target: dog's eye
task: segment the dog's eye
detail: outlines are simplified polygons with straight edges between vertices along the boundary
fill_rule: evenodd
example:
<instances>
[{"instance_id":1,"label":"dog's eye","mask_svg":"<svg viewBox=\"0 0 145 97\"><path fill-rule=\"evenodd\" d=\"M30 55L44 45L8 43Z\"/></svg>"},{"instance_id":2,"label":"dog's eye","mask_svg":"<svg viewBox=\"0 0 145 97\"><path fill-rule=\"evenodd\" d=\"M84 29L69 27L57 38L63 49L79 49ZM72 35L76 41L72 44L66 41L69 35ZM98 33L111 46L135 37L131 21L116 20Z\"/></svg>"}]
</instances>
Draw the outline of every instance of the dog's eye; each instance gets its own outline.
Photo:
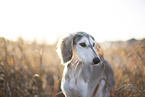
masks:
<instances>
[{"instance_id":1,"label":"dog's eye","mask_svg":"<svg viewBox=\"0 0 145 97\"><path fill-rule=\"evenodd\" d=\"M95 45L95 43L93 43L93 48Z\"/></svg>"},{"instance_id":2,"label":"dog's eye","mask_svg":"<svg viewBox=\"0 0 145 97\"><path fill-rule=\"evenodd\" d=\"M88 46L84 43L81 43L79 44L83 47L84 47Z\"/></svg>"}]
</instances>

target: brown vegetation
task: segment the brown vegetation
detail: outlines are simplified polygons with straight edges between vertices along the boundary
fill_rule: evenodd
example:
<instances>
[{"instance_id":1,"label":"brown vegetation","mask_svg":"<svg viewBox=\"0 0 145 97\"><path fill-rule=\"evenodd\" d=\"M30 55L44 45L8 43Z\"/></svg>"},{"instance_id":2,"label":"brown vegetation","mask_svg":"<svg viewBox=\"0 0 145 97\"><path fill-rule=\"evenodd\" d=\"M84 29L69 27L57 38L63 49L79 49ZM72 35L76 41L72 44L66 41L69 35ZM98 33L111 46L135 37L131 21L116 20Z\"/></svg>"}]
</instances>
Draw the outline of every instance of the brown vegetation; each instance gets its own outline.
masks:
<instances>
[{"instance_id":1,"label":"brown vegetation","mask_svg":"<svg viewBox=\"0 0 145 97\"><path fill-rule=\"evenodd\" d=\"M0 38L0 96L3 97L64 97L60 89L60 80L62 75L63 67L64 66L60 65L60 60L57 55L55 49L56 51L56 45L48 45L44 43L40 44L39 45L36 41L32 42L25 41L21 38L20 38L15 42L7 40L3 38ZM107 43L102 44L102 47L104 51L104 55L111 65L114 71L116 82L114 93L115 97L144 97L145 95L145 44L145 40L141 40L143 41L136 41L132 43L131 42Z\"/></svg>"}]
</instances>

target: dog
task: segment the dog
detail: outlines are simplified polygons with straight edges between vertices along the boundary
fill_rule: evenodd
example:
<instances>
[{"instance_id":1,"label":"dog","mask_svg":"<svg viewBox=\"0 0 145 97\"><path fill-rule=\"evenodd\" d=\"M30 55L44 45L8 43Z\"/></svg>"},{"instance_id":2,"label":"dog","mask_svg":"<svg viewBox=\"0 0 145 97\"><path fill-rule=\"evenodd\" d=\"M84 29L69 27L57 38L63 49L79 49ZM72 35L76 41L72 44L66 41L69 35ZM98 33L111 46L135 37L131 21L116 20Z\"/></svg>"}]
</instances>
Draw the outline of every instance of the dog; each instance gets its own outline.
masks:
<instances>
[{"instance_id":1,"label":"dog","mask_svg":"<svg viewBox=\"0 0 145 97\"><path fill-rule=\"evenodd\" d=\"M60 41L58 47L57 52L60 58L61 58L62 64L64 64L64 68L63 75L61 82L61 87L62 91L65 96L66 97L109 97L113 96L111 94L114 88L115 82L113 71L111 67L108 62L103 58L105 57L99 57L95 49L95 47L96 43L94 38L90 35L85 32L75 32L77 33L70 34L64 38Z\"/></svg>"}]
</instances>

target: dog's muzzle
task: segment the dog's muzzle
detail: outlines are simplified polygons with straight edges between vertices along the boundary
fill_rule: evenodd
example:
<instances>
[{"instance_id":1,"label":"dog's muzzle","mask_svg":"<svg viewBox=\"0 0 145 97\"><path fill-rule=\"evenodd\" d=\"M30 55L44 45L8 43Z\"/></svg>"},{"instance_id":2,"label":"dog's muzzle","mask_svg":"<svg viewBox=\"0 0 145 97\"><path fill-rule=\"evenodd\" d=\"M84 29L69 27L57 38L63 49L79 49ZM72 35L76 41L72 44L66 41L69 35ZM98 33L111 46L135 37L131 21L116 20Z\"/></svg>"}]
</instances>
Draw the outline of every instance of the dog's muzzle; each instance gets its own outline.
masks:
<instances>
[{"instance_id":1,"label":"dog's muzzle","mask_svg":"<svg viewBox=\"0 0 145 97\"><path fill-rule=\"evenodd\" d=\"M97 57L96 56L93 60L94 64L98 64L100 61L101 60Z\"/></svg>"}]
</instances>

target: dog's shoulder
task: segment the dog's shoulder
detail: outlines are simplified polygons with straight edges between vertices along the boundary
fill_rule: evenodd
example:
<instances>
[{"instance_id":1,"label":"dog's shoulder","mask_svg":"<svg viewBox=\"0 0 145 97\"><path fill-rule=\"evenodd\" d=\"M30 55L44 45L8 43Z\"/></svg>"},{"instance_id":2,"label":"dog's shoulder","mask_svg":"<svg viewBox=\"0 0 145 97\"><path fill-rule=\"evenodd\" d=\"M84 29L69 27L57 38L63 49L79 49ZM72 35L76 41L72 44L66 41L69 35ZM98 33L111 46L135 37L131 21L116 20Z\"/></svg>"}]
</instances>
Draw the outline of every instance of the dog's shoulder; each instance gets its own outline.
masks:
<instances>
[{"instance_id":1,"label":"dog's shoulder","mask_svg":"<svg viewBox=\"0 0 145 97\"><path fill-rule=\"evenodd\" d=\"M108 61L104 59L102 65L104 65L103 68L108 80L109 84L112 86L116 85L115 84L115 81L114 74L113 70L111 66L108 62Z\"/></svg>"}]
</instances>

